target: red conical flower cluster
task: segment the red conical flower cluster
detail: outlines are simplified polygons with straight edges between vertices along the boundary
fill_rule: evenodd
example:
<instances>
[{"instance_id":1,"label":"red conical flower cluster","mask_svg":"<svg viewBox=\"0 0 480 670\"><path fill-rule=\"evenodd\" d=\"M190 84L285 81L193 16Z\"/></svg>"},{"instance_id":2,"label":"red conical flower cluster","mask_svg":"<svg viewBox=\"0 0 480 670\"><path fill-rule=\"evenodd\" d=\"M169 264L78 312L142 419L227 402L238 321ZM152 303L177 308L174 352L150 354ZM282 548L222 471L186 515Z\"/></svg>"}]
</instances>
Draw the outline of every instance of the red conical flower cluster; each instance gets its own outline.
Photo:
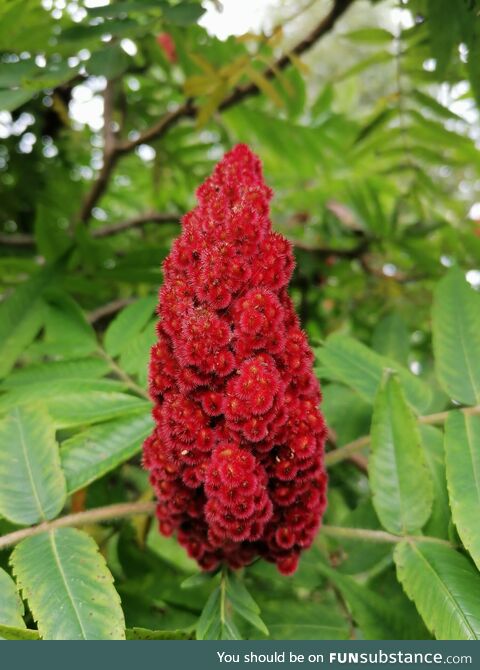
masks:
<instances>
[{"instance_id":1,"label":"red conical flower cluster","mask_svg":"<svg viewBox=\"0 0 480 670\"><path fill-rule=\"evenodd\" d=\"M272 230L269 214L270 189L264 184L259 159L243 144L228 153L197 192L199 205L183 218L183 229L164 265L164 283L160 291L158 341L151 350L150 391L154 404L155 431L144 443L144 459L158 498L157 514L163 535L176 533L178 540L203 569L212 570L222 561L237 569L259 555L276 564L281 573L290 574L296 569L300 552L311 545L325 506L326 476L323 465L323 447L326 430L319 408L320 390L312 371L312 355L286 289L294 264L290 242Z\"/></svg>"}]
</instances>

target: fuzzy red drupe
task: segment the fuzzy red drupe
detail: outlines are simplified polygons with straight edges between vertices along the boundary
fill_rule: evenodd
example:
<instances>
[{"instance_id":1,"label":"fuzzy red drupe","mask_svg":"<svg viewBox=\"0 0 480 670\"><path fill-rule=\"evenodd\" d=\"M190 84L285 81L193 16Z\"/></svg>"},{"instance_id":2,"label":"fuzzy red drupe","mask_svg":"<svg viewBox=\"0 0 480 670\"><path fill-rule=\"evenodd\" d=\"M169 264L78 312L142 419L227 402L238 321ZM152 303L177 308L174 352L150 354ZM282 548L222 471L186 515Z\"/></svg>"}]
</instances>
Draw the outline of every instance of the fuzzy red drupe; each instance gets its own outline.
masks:
<instances>
[{"instance_id":1,"label":"fuzzy red drupe","mask_svg":"<svg viewBox=\"0 0 480 670\"><path fill-rule=\"evenodd\" d=\"M155 403L153 414L157 426L144 445L144 464L149 470L158 501L157 514L161 533L173 534L205 571L215 569L221 561L236 569L260 556L276 564L282 574L294 573L300 552L311 545L325 508L327 479L322 462L326 430L324 420L318 408L321 398L319 385L312 371L313 356L286 289L295 265L290 242L272 230L269 215L270 190L264 182L259 159L244 145L238 145L225 156L197 192L198 205L183 218L183 230L164 263L164 283L160 291L158 341L152 348L150 366L150 394Z\"/></svg>"}]
</instances>

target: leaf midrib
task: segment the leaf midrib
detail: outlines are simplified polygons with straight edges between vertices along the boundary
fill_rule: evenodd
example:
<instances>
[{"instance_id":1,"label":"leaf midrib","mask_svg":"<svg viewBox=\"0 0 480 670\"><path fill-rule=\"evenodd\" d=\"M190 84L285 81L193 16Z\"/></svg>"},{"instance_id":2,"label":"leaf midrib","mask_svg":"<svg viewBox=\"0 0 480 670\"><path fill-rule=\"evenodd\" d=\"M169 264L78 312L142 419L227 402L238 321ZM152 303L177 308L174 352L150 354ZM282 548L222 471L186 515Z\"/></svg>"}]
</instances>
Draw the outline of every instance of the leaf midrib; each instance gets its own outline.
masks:
<instances>
[{"instance_id":1,"label":"leaf midrib","mask_svg":"<svg viewBox=\"0 0 480 670\"><path fill-rule=\"evenodd\" d=\"M68 598L70 599L71 605L77 619L83 638L83 639L88 640L77 606L66 577L60 558L55 538L55 531L50 531L49 536L50 543L52 548L52 552L61 577L63 581Z\"/></svg>"},{"instance_id":2,"label":"leaf midrib","mask_svg":"<svg viewBox=\"0 0 480 670\"><path fill-rule=\"evenodd\" d=\"M14 420L18 427L20 442L30 484L39 514L42 521L47 519L42 506L40 497L38 492L28 456L24 433L21 421L19 416L20 412L18 408L15 408L14 413Z\"/></svg>"}]
</instances>

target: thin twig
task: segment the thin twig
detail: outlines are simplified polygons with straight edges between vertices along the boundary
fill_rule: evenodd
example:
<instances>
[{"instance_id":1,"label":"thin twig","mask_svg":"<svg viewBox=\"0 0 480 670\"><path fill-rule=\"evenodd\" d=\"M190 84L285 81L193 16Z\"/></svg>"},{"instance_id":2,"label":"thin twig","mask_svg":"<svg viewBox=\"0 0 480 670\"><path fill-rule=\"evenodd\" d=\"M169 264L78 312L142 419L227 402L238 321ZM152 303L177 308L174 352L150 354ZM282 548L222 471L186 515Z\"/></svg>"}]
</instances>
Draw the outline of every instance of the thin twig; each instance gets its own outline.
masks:
<instances>
[{"instance_id":1,"label":"thin twig","mask_svg":"<svg viewBox=\"0 0 480 670\"><path fill-rule=\"evenodd\" d=\"M441 544L449 546L453 546L449 541L434 537L428 536L416 536L410 535L398 536L381 530L377 530L336 526L323 525L320 532L330 537L342 539L363 540L378 543L390 543L395 544L406 540L416 542L425 542Z\"/></svg>"},{"instance_id":2,"label":"thin twig","mask_svg":"<svg viewBox=\"0 0 480 670\"><path fill-rule=\"evenodd\" d=\"M356 452L369 445L371 440L371 435L365 435L337 449L328 452L325 457L325 464L329 467L351 457ZM452 409L445 411L429 415L421 416L417 419L420 424L427 425L433 425L442 424L447 418L451 411L455 411L453 407ZM477 406L464 408L460 411L467 415L480 415L480 405Z\"/></svg>"},{"instance_id":3,"label":"thin twig","mask_svg":"<svg viewBox=\"0 0 480 670\"><path fill-rule=\"evenodd\" d=\"M96 523L122 517L145 514L152 515L154 514L156 506L154 502L133 502L116 504L67 515L59 518L30 527L15 531L0 538L0 549L4 549L17 543L26 538L59 528L77 526Z\"/></svg>"},{"instance_id":4,"label":"thin twig","mask_svg":"<svg viewBox=\"0 0 480 670\"><path fill-rule=\"evenodd\" d=\"M148 223L179 223L180 215L175 213L145 212L129 219L117 223L106 225L92 231L92 236L96 238L101 238L111 236L119 233L131 228L139 227Z\"/></svg>"}]
</instances>

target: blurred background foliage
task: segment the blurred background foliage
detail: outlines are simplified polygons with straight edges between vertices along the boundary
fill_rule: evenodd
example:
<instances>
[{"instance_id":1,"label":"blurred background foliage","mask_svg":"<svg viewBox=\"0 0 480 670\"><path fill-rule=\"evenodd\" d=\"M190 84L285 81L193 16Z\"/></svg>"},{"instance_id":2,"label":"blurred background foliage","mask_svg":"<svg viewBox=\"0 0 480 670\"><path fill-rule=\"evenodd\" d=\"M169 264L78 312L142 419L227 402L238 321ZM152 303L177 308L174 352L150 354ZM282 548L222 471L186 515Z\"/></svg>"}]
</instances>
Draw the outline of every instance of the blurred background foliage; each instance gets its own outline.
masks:
<instances>
[{"instance_id":1,"label":"blurred background foliage","mask_svg":"<svg viewBox=\"0 0 480 670\"><path fill-rule=\"evenodd\" d=\"M146 476L139 465L138 448L149 429L148 407L138 391L145 387L148 350L154 339L153 316L156 292L162 280L161 263L179 229L179 218L195 204L195 190L225 151L237 142L247 142L263 161L266 180L276 191L272 206L273 225L294 243L297 265L290 291L312 344L318 347L333 333L355 337L360 361L365 345L408 369L427 384L411 392L422 412L443 411L449 400L433 376L431 309L433 288L450 266L459 266L472 288L480 288L480 131L480 3L476 0L338 0L272 1L243 7L253 20L236 24L231 2L214 2L147 0L1 0L0 9L0 279L2 412L28 399L51 397L50 412L66 445L62 462L67 478L66 510L77 511L150 496ZM280 577L268 565L256 564L245 577L273 638L422 637L430 635L396 580L390 545L327 541L306 554L293 581ZM205 584L183 591L179 585L195 568L174 542L160 537L144 516L130 522L86 527L101 548L116 579L128 627L191 630L210 592ZM370 432L371 398L360 382L345 386L351 362L341 371L342 341L331 339L317 359L317 371L324 384L324 409L332 431L332 444L344 445ZM328 522L371 530L380 528L369 494L365 458L358 455L331 470ZM102 429L108 443L122 446L110 464L97 458L95 475L76 471L76 449L88 438L102 443ZM424 439L434 464L439 436L437 429L426 427ZM103 414L98 393L124 394L111 400ZM440 507L430 521L445 535ZM54 399L68 392L75 397L69 408ZM1 533L16 526L0 518ZM84 403L84 420L73 412ZM259 635L245 627L243 635Z\"/></svg>"}]
</instances>

